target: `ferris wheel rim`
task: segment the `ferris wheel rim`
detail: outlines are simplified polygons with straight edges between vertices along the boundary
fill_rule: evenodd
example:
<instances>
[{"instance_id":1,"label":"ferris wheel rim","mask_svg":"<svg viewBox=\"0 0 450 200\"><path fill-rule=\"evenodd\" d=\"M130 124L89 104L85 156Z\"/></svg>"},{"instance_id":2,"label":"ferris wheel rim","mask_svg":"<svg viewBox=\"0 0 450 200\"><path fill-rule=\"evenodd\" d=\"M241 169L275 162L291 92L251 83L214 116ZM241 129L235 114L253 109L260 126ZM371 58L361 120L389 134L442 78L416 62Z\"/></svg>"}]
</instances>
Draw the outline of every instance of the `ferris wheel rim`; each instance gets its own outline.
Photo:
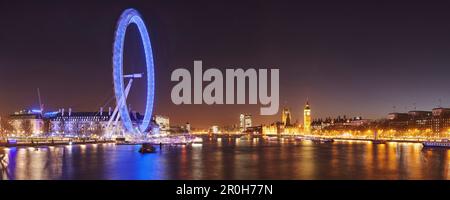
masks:
<instances>
[{"instance_id":1,"label":"ferris wheel rim","mask_svg":"<svg viewBox=\"0 0 450 200\"><path fill-rule=\"evenodd\" d=\"M154 69L153 52L151 47L151 43L146 26L141 16L137 10L133 9L126 9L121 15L117 24L115 35L113 53L113 73L114 91L116 99L116 103L119 107L119 113L125 130L132 133L143 132L147 130L150 124L153 111L154 95L154 90L155 86L154 79ZM147 79L147 87L146 102L144 118L141 124L137 128L133 125L126 102L123 106L120 102L121 98L125 96L124 91L123 57L124 43L128 26L134 24L137 26L144 49L146 65Z\"/></svg>"}]
</instances>

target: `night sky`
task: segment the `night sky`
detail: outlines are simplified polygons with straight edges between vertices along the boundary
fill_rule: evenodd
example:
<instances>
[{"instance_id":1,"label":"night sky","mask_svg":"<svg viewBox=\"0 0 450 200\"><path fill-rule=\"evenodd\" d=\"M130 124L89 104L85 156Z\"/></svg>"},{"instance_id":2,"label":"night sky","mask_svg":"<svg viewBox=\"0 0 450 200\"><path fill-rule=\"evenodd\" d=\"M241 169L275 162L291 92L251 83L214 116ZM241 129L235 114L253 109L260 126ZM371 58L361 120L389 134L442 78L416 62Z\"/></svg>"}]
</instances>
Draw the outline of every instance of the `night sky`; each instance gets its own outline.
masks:
<instances>
[{"instance_id":1,"label":"night sky","mask_svg":"<svg viewBox=\"0 0 450 200\"><path fill-rule=\"evenodd\" d=\"M420 110L430 110L436 106L450 107L450 4L434 3L397 3L377 1L354 2L320 1L311 2L283 1L105 1L0 1L0 115L5 115L24 108L38 108L38 101L36 88L40 88L45 110L50 111L70 107L75 111L97 111L101 105L106 105L113 95L112 72L112 47L115 25L122 11L127 8L135 8L141 13L149 30L155 58L156 76L156 91L155 114L169 115L172 124L189 122L195 127L205 127L215 124L222 125L238 123L239 112L253 113L255 124L268 123L279 119L279 115L271 116L259 116L260 105L174 105L170 98L170 92L175 82L170 81L171 71L181 67L193 70L193 60L203 60L203 68L280 68L280 111L285 105L291 108L294 120L302 120L301 114L305 101L309 98L314 118L340 115L357 116L374 119L384 117L391 111L403 112L414 109L414 104ZM125 71L138 71L144 65L142 47L135 27L131 26L127 33L125 59ZM136 110L142 110L145 90L142 80L134 87L128 103Z\"/></svg>"}]
</instances>

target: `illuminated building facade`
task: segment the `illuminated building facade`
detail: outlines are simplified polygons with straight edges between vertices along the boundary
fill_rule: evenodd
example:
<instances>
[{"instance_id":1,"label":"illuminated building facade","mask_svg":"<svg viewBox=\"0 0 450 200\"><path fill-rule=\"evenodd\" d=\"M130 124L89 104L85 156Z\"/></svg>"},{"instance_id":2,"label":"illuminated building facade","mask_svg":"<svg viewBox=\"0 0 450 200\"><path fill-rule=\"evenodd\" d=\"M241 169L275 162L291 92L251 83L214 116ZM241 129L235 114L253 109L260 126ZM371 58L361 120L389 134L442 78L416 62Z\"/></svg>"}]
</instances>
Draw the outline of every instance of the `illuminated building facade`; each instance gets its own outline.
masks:
<instances>
[{"instance_id":1,"label":"illuminated building facade","mask_svg":"<svg viewBox=\"0 0 450 200\"><path fill-rule=\"evenodd\" d=\"M220 133L219 128L219 126L215 125L211 127L211 130L210 128L211 133L215 134Z\"/></svg>"},{"instance_id":2,"label":"illuminated building facade","mask_svg":"<svg viewBox=\"0 0 450 200\"><path fill-rule=\"evenodd\" d=\"M282 130L283 124L281 122L277 122L270 125L264 126L262 128L262 134L265 135L273 136L276 135L282 135L283 131Z\"/></svg>"},{"instance_id":3,"label":"illuminated building facade","mask_svg":"<svg viewBox=\"0 0 450 200\"><path fill-rule=\"evenodd\" d=\"M17 136L41 136L44 134L45 130L45 124L44 119L40 111L28 110L23 110L18 112L17 112L9 116L9 124L11 125L12 129L12 133Z\"/></svg>"},{"instance_id":4,"label":"illuminated building facade","mask_svg":"<svg viewBox=\"0 0 450 200\"><path fill-rule=\"evenodd\" d=\"M442 133L446 132L450 133L450 108L436 108L432 110L432 120L431 125L432 123L432 128L431 128L434 133Z\"/></svg>"},{"instance_id":5,"label":"illuminated building facade","mask_svg":"<svg viewBox=\"0 0 450 200\"><path fill-rule=\"evenodd\" d=\"M159 127L160 131L160 133L167 134L168 134L171 128L170 127L170 121L169 117L160 115L156 115L155 114L154 119L156 123Z\"/></svg>"},{"instance_id":6,"label":"illuminated building facade","mask_svg":"<svg viewBox=\"0 0 450 200\"><path fill-rule=\"evenodd\" d=\"M289 108L284 108L281 113L281 121L276 122L269 125L266 125L262 126L262 134L265 135L273 135L271 136L278 135L278 136L285 135L299 135L303 133L303 131L301 131L301 127L297 122L293 123L292 121L293 121L291 113Z\"/></svg>"},{"instance_id":7,"label":"illuminated building facade","mask_svg":"<svg viewBox=\"0 0 450 200\"><path fill-rule=\"evenodd\" d=\"M430 111L409 111L408 113L409 117L408 128L410 130L414 129L421 130L429 130L432 124L432 112Z\"/></svg>"},{"instance_id":8,"label":"illuminated building facade","mask_svg":"<svg viewBox=\"0 0 450 200\"><path fill-rule=\"evenodd\" d=\"M49 121L50 134L54 136L86 136L84 137L93 136L101 136L105 133L107 124L111 116L111 112L72 112L71 108L67 112L62 109L60 111L53 113L49 113L45 115ZM117 126L121 126L119 122ZM117 127L121 129L123 127Z\"/></svg>"},{"instance_id":9,"label":"illuminated building facade","mask_svg":"<svg viewBox=\"0 0 450 200\"><path fill-rule=\"evenodd\" d=\"M50 134L54 136L85 137L99 137L104 136L107 131L107 126L110 119L112 115L111 109L107 112L103 112L102 108L99 112L74 112L70 109L68 109L68 112L61 108L59 111L51 113L46 113L45 117L49 122L49 130ZM129 114L132 124L136 126L142 122L143 116L139 113L133 112ZM122 122L117 123L117 128L113 123L112 128L118 133L125 131Z\"/></svg>"},{"instance_id":10,"label":"illuminated building facade","mask_svg":"<svg viewBox=\"0 0 450 200\"><path fill-rule=\"evenodd\" d=\"M249 114L240 114L240 131L242 132L246 130L247 128L252 127L252 116Z\"/></svg>"},{"instance_id":11,"label":"illuminated building facade","mask_svg":"<svg viewBox=\"0 0 450 200\"><path fill-rule=\"evenodd\" d=\"M287 125L287 126L282 122L278 122L268 125L262 126L262 134L265 135L280 135L278 136L285 135L297 135L301 134L301 130L299 126L295 124Z\"/></svg>"},{"instance_id":12,"label":"illuminated building facade","mask_svg":"<svg viewBox=\"0 0 450 200\"><path fill-rule=\"evenodd\" d=\"M387 118L388 122L388 128L393 130L400 131L410 131L414 130L423 131L429 130L436 133L442 131L443 127L448 127L444 125L446 117L445 113L445 109L437 108L432 111L433 112L427 111L410 111L407 113L389 113Z\"/></svg>"},{"instance_id":13,"label":"illuminated building facade","mask_svg":"<svg viewBox=\"0 0 450 200\"><path fill-rule=\"evenodd\" d=\"M408 114L409 113L389 113L387 117L388 121L388 128L393 130L402 131L406 131L408 127L408 124L410 117Z\"/></svg>"},{"instance_id":14,"label":"illuminated building facade","mask_svg":"<svg viewBox=\"0 0 450 200\"><path fill-rule=\"evenodd\" d=\"M191 124L188 122L187 121L185 128L187 132L191 132Z\"/></svg>"},{"instance_id":15,"label":"illuminated building facade","mask_svg":"<svg viewBox=\"0 0 450 200\"><path fill-rule=\"evenodd\" d=\"M314 132L329 136L348 137L363 137L361 138L373 137L373 133L377 133L381 136L389 139L396 138L404 138L409 139L414 138L419 139L436 138L448 138L450 135L450 108L436 108L431 111L423 111L415 110L404 113L389 113L385 119L372 120L364 119L360 117L352 118L348 119L344 116L343 118L339 117L334 119L326 118L325 120L317 119L313 121L312 126Z\"/></svg>"},{"instance_id":16,"label":"illuminated building facade","mask_svg":"<svg viewBox=\"0 0 450 200\"><path fill-rule=\"evenodd\" d=\"M304 110L304 132L307 133L311 133L311 111L310 106L308 101L307 100Z\"/></svg>"},{"instance_id":17,"label":"illuminated building facade","mask_svg":"<svg viewBox=\"0 0 450 200\"><path fill-rule=\"evenodd\" d=\"M311 125L311 129L315 131L330 130L350 130L359 128L363 128L369 125L372 121L373 120L367 119L363 119L362 117L358 117L348 118L344 115L343 117L337 116L339 117L335 118L328 117L324 119L316 119L312 121Z\"/></svg>"}]
</instances>

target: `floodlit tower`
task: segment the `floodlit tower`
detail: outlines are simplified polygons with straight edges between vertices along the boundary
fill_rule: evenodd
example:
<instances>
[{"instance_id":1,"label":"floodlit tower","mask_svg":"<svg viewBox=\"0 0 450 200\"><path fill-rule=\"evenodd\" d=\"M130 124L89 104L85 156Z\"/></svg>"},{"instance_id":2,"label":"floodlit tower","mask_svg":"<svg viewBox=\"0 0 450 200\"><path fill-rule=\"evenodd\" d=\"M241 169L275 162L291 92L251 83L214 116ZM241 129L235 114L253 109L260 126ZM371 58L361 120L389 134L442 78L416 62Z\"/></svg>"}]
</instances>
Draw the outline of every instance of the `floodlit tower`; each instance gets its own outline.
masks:
<instances>
[{"instance_id":1,"label":"floodlit tower","mask_svg":"<svg viewBox=\"0 0 450 200\"><path fill-rule=\"evenodd\" d=\"M243 131L245 128L245 115L244 114L240 114L240 118L239 122L240 120L240 126L239 124L240 131Z\"/></svg>"},{"instance_id":2,"label":"floodlit tower","mask_svg":"<svg viewBox=\"0 0 450 200\"><path fill-rule=\"evenodd\" d=\"M247 128L252 127L252 116L249 114L240 114L240 126L239 126L241 131L245 131Z\"/></svg>"},{"instance_id":3,"label":"floodlit tower","mask_svg":"<svg viewBox=\"0 0 450 200\"><path fill-rule=\"evenodd\" d=\"M282 112L282 121L283 125L288 126L291 124L291 113L289 108L284 108Z\"/></svg>"},{"instance_id":4,"label":"floodlit tower","mask_svg":"<svg viewBox=\"0 0 450 200\"><path fill-rule=\"evenodd\" d=\"M250 128L248 127L252 127L252 115L248 114L246 114L244 119L245 129Z\"/></svg>"},{"instance_id":5,"label":"floodlit tower","mask_svg":"<svg viewBox=\"0 0 450 200\"><path fill-rule=\"evenodd\" d=\"M304 132L306 133L310 133L311 131L311 111L310 106L308 101L307 100L304 110Z\"/></svg>"},{"instance_id":6,"label":"floodlit tower","mask_svg":"<svg viewBox=\"0 0 450 200\"><path fill-rule=\"evenodd\" d=\"M189 122L187 122L186 125L186 130L189 132L191 132L191 126Z\"/></svg>"}]
</instances>

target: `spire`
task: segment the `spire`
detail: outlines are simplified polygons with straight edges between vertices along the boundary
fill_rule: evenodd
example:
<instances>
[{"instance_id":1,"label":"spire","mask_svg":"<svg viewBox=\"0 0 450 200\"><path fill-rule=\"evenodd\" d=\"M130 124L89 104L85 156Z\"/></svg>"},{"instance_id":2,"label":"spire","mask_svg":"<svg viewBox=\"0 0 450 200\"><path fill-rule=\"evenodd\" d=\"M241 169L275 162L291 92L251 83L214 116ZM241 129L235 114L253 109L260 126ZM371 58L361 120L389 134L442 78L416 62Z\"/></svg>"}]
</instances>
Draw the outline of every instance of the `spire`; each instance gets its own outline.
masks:
<instances>
[{"instance_id":1,"label":"spire","mask_svg":"<svg viewBox=\"0 0 450 200\"><path fill-rule=\"evenodd\" d=\"M309 98L307 98L306 105L305 104L305 109L310 109L309 100Z\"/></svg>"}]
</instances>

